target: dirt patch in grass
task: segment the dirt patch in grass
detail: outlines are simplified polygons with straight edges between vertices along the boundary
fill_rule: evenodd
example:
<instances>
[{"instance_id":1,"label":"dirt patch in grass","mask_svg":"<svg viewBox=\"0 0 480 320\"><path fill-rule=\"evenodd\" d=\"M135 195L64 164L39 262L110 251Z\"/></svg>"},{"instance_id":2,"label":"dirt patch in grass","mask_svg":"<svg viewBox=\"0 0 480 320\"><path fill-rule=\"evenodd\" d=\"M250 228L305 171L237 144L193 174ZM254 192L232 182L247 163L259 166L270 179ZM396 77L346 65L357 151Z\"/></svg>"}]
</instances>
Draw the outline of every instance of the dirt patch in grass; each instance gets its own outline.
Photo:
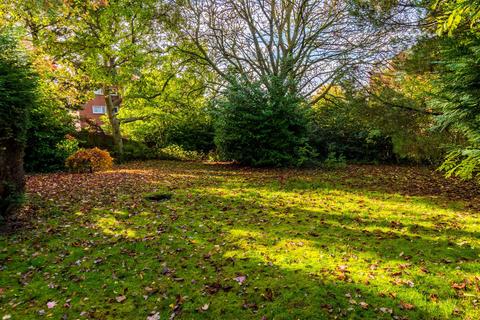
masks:
<instances>
[{"instance_id":1,"label":"dirt patch in grass","mask_svg":"<svg viewBox=\"0 0 480 320\"><path fill-rule=\"evenodd\" d=\"M148 200L149 201L154 201L159 202L166 201L171 199L173 195L170 193L163 192L159 191L156 192L148 193L144 195L144 199Z\"/></svg>"}]
</instances>

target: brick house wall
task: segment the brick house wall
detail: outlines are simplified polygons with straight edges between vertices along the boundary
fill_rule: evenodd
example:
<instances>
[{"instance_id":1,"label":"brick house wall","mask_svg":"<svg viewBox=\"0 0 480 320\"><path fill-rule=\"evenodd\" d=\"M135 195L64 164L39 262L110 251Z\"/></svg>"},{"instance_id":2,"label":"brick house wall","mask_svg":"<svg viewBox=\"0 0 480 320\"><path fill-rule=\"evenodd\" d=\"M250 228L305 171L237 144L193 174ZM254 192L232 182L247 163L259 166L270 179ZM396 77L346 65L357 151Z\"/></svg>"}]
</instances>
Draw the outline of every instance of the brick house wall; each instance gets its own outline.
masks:
<instances>
[{"instance_id":1,"label":"brick house wall","mask_svg":"<svg viewBox=\"0 0 480 320\"><path fill-rule=\"evenodd\" d=\"M106 115L106 107L104 97L103 95L96 95L95 98L89 101L85 104L83 109L78 111L79 121L80 128L84 128L88 126L86 119L93 120L99 126L104 124L101 117ZM99 112L100 107L103 107L103 113Z\"/></svg>"}]
</instances>

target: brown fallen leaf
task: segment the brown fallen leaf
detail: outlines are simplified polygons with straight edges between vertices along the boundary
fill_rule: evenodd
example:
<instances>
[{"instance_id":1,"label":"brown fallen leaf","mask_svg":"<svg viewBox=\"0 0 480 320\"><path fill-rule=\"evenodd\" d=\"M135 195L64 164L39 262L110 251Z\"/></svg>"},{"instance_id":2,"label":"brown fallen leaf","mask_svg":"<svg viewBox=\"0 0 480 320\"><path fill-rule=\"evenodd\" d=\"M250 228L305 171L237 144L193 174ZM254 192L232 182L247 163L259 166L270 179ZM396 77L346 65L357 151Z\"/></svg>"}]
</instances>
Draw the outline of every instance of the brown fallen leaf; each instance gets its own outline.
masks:
<instances>
[{"instance_id":1,"label":"brown fallen leaf","mask_svg":"<svg viewBox=\"0 0 480 320\"><path fill-rule=\"evenodd\" d=\"M274 294L272 289L268 288L264 291L266 292L262 294L262 296L265 300L269 301L273 301L274 297Z\"/></svg>"},{"instance_id":2,"label":"brown fallen leaf","mask_svg":"<svg viewBox=\"0 0 480 320\"><path fill-rule=\"evenodd\" d=\"M400 304L400 308L406 310L411 310L415 308L416 307L412 304L411 304L401 301Z\"/></svg>"},{"instance_id":3,"label":"brown fallen leaf","mask_svg":"<svg viewBox=\"0 0 480 320\"><path fill-rule=\"evenodd\" d=\"M121 303L125 301L126 300L126 296L122 295L118 296L114 299L119 303Z\"/></svg>"},{"instance_id":4,"label":"brown fallen leaf","mask_svg":"<svg viewBox=\"0 0 480 320\"><path fill-rule=\"evenodd\" d=\"M245 301L244 302L242 306L245 310L246 309L258 310L258 305L254 302L249 303Z\"/></svg>"},{"instance_id":5,"label":"brown fallen leaf","mask_svg":"<svg viewBox=\"0 0 480 320\"><path fill-rule=\"evenodd\" d=\"M420 269L422 272L427 274L431 272L425 267L421 267Z\"/></svg>"},{"instance_id":6,"label":"brown fallen leaf","mask_svg":"<svg viewBox=\"0 0 480 320\"><path fill-rule=\"evenodd\" d=\"M160 316L159 312L155 312L157 313L154 313L148 316L147 319L148 320L160 320Z\"/></svg>"},{"instance_id":7,"label":"brown fallen leaf","mask_svg":"<svg viewBox=\"0 0 480 320\"><path fill-rule=\"evenodd\" d=\"M341 265L337 267L338 270L342 272L349 272L348 270L348 266L346 265Z\"/></svg>"},{"instance_id":8,"label":"brown fallen leaf","mask_svg":"<svg viewBox=\"0 0 480 320\"><path fill-rule=\"evenodd\" d=\"M177 294L175 303L170 305L170 306L172 309L173 310L169 318L169 320L172 320L181 312L183 303L185 302L186 297L180 296L182 295L178 295Z\"/></svg>"},{"instance_id":9,"label":"brown fallen leaf","mask_svg":"<svg viewBox=\"0 0 480 320\"><path fill-rule=\"evenodd\" d=\"M454 289L457 290L464 290L466 287L466 282L461 282L463 283L454 283L450 286Z\"/></svg>"}]
</instances>

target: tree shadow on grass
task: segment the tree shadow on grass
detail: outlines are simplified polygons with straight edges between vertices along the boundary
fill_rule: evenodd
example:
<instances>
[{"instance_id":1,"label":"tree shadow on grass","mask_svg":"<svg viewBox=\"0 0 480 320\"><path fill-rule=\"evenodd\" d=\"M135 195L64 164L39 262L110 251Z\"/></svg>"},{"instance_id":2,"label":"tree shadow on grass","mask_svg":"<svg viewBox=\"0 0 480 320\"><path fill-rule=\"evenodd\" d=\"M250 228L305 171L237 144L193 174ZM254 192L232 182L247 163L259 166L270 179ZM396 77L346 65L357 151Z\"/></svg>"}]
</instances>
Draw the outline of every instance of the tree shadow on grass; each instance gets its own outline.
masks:
<instances>
[{"instance_id":1,"label":"tree shadow on grass","mask_svg":"<svg viewBox=\"0 0 480 320\"><path fill-rule=\"evenodd\" d=\"M230 195L218 196L218 189L210 190L202 189L197 191L209 198L209 202L216 203L219 208L234 208L225 215L225 220L233 212L247 212L250 218L241 222L247 222L252 228L263 231L268 228L270 232L274 231L295 236L307 236L313 239L326 234L333 238L343 236L347 239L369 239L380 245L391 242L395 243L406 242L402 247L410 252L413 248L419 251L430 250L437 252L442 249L444 254L440 254L439 259L454 258L458 260L477 259L479 253L480 235L478 231L467 231L460 228L464 225L457 218L458 211L437 207L428 199L423 201L419 199L410 205L400 207L400 212L396 211L399 204L406 204L398 199L383 199L375 196L373 204L383 209L382 213L374 212L368 208L369 194L364 194L362 199L351 199L352 193L343 190L339 190L343 196L347 195L347 200L353 202L355 210L327 205L316 209L302 203L302 198L292 191L279 195L275 194L265 198L257 197L252 200L252 194L247 193L237 193L232 189ZM467 225L472 224L474 228L480 221L479 217L468 217L472 220L462 222ZM403 251L393 252L387 247L371 247L390 254L399 254ZM430 210L436 214L421 217L422 213ZM291 198L290 202L282 201L281 196ZM447 221L445 226L436 227L441 221ZM362 204L363 208L359 209L355 203ZM320 199L324 194L313 195ZM335 200L335 194L327 195ZM447 223L454 223L450 227ZM357 196L358 191L352 195Z\"/></svg>"},{"instance_id":2,"label":"tree shadow on grass","mask_svg":"<svg viewBox=\"0 0 480 320\"><path fill-rule=\"evenodd\" d=\"M421 289L411 288L406 284L378 286L370 276L376 272L369 270L369 265L385 259L390 262L395 259L380 255L376 252L371 254L371 262L361 261L354 257L354 248L346 255L335 249L330 252L329 248L343 246L343 235L334 228L329 227L326 231L338 234L336 240L330 237L323 239L286 234L281 230L272 228L267 231L245 224L244 229L218 224L219 233L201 232L186 227L182 218L168 226L163 235L155 237L155 231L148 225L143 225L142 237L132 237L122 231L124 225L128 230L132 217L117 220L116 237L110 228L104 235L116 239L115 245L128 254L117 258L118 262L127 259L126 265L132 266L138 263L146 273L160 275L157 281L161 284L161 291L170 296L189 295L189 300L185 304L178 319L214 319L221 317L225 319L244 318L258 319L265 315L269 319L316 319L341 318L359 319L363 318L390 319L393 315L400 319L450 319L434 311L435 305L429 305ZM117 271L119 277L129 279L135 275L129 269ZM210 313L199 313L198 309L206 300L209 304ZM246 281L240 285L233 279L240 275L246 275ZM401 304L416 306L411 310L402 309ZM169 237L175 238L169 245L164 244ZM176 279L182 279L180 283L186 283L188 288L178 283ZM361 275L357 274L363 267L366 271ZM162 260L167 270L161 271ZM136 304L143 305L142 301L136 300ZM164 254L156 256L160 249ZM163 303L163 311L169 308ZM120 317L125 314L113 313ZM104 227L99 219L99 227ZM188 234L196 236L189 238ZM194 243L184 241L189 239ZM332 257L332 253L339 255Z\"/></svg>"},{"instance_id":3,"label":"tree shadow on grass","mask_svg":"<svg viewBox=\"0 0 480 320\"><path fill-rule=\"evenodd\" d=\"M453 244L447 239L436 239L420 232L415 235L401 233L381 219L370 219L361 223L344 215L306 210L293 205L284 216L275 210L278 204L262 202L252 207L252 199L244 199L242 193L235 196L220 196L201 189L178 194L175 208L177 219L170 222L168 217L163 217L163 238L173 235L194 241L201 247L199 253L181 241L172 243L165 259L184 281L198 280L198 271L203 270L209 277L200 283L204 286L215 286L221 281L220 287L234 285L235 290L226 292L221 289L217 292L206 294L213 310L210 314L198 315L194 308L206 296L203 286L194 288L200 295L193 294L191 304L184 307L185 318L212 318L219 315L227 319L239 314L254 318L261 315L277 319L306 318L391 318L390 309L398 318L423 319L448 319L453 317L457 305L465 306L460 302L452 304L451 299L461 299L450 286L452 281L461 282L463 277L473 277L478 270L478 248ZM137 232L143 236L130 241L145 241L147 245L156 239L151 225L143 225L147 232ZM139 225L132 220L135 216L117 220L119 237L128 237L121 230L122 226ZM232 279L239 275L246 275L248 280L245 286L237 286ZM187 209L182 201L193 198L186 196L193 193L195 199ZM173 285L165 288L181 294L186 291ZM155 262L150 261L147 270L155 269ZM211 255L216 244L221 250ZM460 262L462 273L456 271ZM111 230L105 233L112 236Z\"/></svg>"},{"instance_id":4,"label":"tree shadow on grass","mask_svg":"<svg viewBox=\"0 0 480 320\"><path fill-rule=\"evenodd\" d=\"M226 230L242 229L239 243L246 242L246 246L233 250L238 254L251 248L251 254L258 257L258 253L262 252L266 261L276 254L271 251L287 250L300 242L302 247L309 243L313 250L304 254L312 254L313 258L308 259L303 256L298 258L314 265L323 258L314 253L322 250L327 256L336 255L342 259L334 259L336 267L330 264L328 273L334 272L339 265L346 264L344 258L368 273L369 267L384 269L388 280L386 286L391 290L403 290L398 287L416 286L405 290L416 292L426 307L431 302L427 302L429 295L446 303L442 308L446 308L450 300L458 294L449 286L465 277L472 279L479 272L478 255L478 233L459 230L445 230L441 232L427 228L416 228L417 224L393 224L382 217L376 219L371 217L360 222L352 215L336 214L304 209L298 206L291 206L282 212L282 208L278 208L279 202L268 203L257 199L257 205L252 207L253 199L244 199L242 195L217 197L201 189L202 194L219 207L228 208L224 213L218 212L216 219L227 221ZM287 258L286 263L296 264L295 256ZM381 281L376 284L372 279L372 287L382 287ZM231 220L232 215L240 217L243 213L243 218ZM286 248L274 247L279 243ZM365 277L356 281L369 281ZM236 242L230 238L229 243ZM236 208L250 208L245 210Z\"/></svg>"},{"instance_id":5,"label":"tree shadow on grass","mask_svg":"<svg viewBox=\"0 0 480 320\"><path fill-rule=\"evenodd\" d=\"M479 273L477 231L447 228L437 232L434 228L440 217L452 222L462 211L447 208L428 196L403 201L394 190L372 192L370 185L339 184L339 173L310 170L247 170L239 172L234 168L189 164L153 163L140 164L134 170L94 175L76 180L66 176L56 180L69 188L61 192L56 187L44 196L49 198L60 192L64 207L72 213L52 218L37 230L26 230L24 239L7 238L5 242L23 243L25 252L11 245L1 258L12 280L2 281L8 289L17 281L31 282L7 297L21 297L36 309L45 308L46 299L73 298L72 308L65 311L72 318L84 310L91 319L125 318L144 319L156 307L162 318L169 318L178 295L187 296L177 319L260 319L265 315L267 319L392 318L391 310L396 319L449 319L454 317L477 316L473 302L464 293L476 296L474 283L468 282L466 290L453 290L451 286ZM151 191L158 186L175 188L172 201L158 204L145 203L141 198L142 191ZM60 282L58 289L43 293L40 288L48 288L51 282ZM124 294L128 299L119 305L114 298ZM234 278L246 275L246 281L240 285ZM34 255L43 248L48 257ZM78 216L70 206L83 208ZM206 304L210 305L206 312L197 310ZM466 226L478 223L473 216ZM421 212L437 212L423 217ZM87 188L87 194L75 194ZM84 297L96 301L90 304ZM96 196L97 191L108 190Z\"/></svg>"}]
</instances>

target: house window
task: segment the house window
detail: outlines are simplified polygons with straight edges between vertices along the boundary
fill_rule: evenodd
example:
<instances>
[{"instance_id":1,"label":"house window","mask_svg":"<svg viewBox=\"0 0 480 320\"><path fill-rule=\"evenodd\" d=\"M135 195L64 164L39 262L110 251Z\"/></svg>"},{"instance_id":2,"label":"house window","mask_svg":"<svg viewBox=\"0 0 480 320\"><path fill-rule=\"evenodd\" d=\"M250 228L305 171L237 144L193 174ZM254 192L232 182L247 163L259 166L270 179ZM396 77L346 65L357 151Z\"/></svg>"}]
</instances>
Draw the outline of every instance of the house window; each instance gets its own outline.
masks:
<instances>
[{"instance_id":1,"label":"house window","mask_svg":"<svg viewBox=\"0 0 480 320\"><path fill-rule=\"evenodd\" d=\"M93 114L105 114L105 106L93 106L92 109Z\"/></svg>"}]
</instances>

